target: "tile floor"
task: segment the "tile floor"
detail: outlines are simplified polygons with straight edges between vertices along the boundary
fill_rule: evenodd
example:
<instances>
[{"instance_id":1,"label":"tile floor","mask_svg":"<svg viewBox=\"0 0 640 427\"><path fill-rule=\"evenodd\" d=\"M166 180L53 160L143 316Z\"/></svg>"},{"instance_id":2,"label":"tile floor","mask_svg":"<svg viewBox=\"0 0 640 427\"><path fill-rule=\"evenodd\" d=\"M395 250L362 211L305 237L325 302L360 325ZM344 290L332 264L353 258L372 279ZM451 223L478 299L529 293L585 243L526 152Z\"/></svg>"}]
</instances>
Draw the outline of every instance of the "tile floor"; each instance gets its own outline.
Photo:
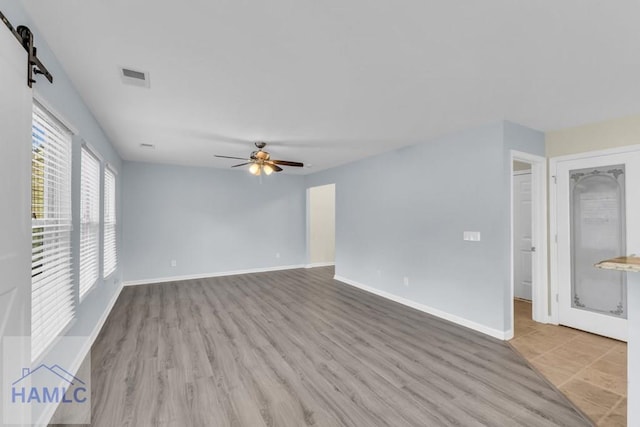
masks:
<instances>
[{"instance_id":1,"label":"tile floor","mask_svg":"<svg viewBox=\"0 0 640 427\"><path fill-rule=\"evenodd\" d=\"M626 426L627 356L627 348L626 343L566 327L537 323L532 320L531 303L515 299L514 304L515 330L514 337L509 343L553 384L557 387L599 426Z\"/></svg>"}]
</instances>

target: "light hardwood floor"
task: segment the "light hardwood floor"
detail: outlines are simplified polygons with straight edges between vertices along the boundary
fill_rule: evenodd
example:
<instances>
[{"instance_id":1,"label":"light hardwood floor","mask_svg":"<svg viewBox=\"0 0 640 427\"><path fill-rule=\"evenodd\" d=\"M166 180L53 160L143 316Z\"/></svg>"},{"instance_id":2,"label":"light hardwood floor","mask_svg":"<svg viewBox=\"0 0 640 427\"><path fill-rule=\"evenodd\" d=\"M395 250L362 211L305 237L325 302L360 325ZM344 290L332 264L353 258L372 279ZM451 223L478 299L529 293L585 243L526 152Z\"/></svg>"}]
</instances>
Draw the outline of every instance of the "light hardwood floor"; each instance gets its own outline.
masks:
<instances>
[{"instance_id":1,"label":"light hardwood floor","mask_svg":"<svg viewBox=\"0 0 640 427\"><path fill-rule=\"evenodd\" d=\"M627 394L627 347L626 343L603 337L567 327L537 323L532 320L531 303L519 300L514 300L514 315L515 331L514 338L510 343L537 369L595 422L598 427L626 427Z\"/></svg>"},{"instance_id":2,"label":"light hardwood floor","mask_svg":"<svg viewBox=\"0 0 640 427\"><path fill-rule=\"evenodd\" d=\"M567 399L533 370L508 344L332 280L333 268L304 269L130 287L124 289L92 350L92 424L96 426L415 426L581 426L590 424Z\"/></svg>"}]
</instances>

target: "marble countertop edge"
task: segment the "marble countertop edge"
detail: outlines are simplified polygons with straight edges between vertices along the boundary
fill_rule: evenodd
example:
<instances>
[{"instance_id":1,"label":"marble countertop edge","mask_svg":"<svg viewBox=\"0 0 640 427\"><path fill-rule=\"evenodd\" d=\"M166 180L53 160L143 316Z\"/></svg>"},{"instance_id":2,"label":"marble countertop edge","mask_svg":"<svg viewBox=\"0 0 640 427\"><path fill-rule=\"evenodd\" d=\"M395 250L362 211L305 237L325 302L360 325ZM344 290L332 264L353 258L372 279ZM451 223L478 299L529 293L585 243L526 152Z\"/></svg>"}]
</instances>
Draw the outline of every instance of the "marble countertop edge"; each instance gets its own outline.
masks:
<instances>
[{"instance_id":1,"label":"marble countertop edge","mask_svg":"<svg viewBox=\"0 0 640 427\"><path fill-rule=\"evenodd\" d=\"M634 272L640 272L640 257L633 255L629 256L625 256L601 261L596 264L595 263L595 267L603 269L607 269L623 271Z\"/></svg>"}]
</instances>

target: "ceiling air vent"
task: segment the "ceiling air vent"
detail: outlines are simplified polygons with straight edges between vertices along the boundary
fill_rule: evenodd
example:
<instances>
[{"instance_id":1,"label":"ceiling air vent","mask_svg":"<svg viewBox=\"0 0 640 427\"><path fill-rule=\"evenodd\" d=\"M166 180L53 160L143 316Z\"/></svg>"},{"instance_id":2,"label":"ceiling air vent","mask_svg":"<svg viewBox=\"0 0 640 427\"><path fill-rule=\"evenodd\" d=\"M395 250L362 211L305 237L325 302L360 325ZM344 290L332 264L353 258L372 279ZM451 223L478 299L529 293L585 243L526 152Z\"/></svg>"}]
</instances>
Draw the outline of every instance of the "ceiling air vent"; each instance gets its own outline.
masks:
<instances>
[{"instance_id":1,"label":"ceiling air vent","mask_svg":"<svg viewBox=\"0 0 640 427\"><path fill-rule=\"evenodd\" d=\"M149 72L144 72L122 67L120 70L121 77L124 84L132 85L142 87L150 88L149 79Z\"/></svg>"},{"instance_id":2,"label":"ceiling air vent","mask_svg":"<svg viewBox=\"0 0 640 427\"><path fill-rule=\"evenodd\" d=\"M141 148L146 149L155 149L155 145L147 143L141 143L140 146Z\"/></svg>"}]
</instances>

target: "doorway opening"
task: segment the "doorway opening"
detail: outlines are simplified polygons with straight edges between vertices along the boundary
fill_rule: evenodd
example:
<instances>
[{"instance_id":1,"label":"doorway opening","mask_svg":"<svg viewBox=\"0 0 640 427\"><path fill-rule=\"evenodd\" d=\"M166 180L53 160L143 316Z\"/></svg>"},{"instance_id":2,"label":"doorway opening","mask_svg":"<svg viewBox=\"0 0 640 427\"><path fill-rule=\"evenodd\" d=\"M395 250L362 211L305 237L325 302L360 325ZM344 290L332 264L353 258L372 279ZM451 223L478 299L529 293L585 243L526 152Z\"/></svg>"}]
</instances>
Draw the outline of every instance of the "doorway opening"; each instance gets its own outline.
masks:
<instances>
[{"instance_id":1,"label":"doorway opening","mask_svg":"<svg viewBox=\"0 0 640 427\"><path fill-rule=\"evenodd\" d=\"M335 184L329 184L308 188L307 192L307 268L335 265Z\"/></svg>"},{"instance_id":2,"label":"doorway opening","mask_svg":"<svg viewBox=\"0 0 640 427\"><path fill-rule=\"evenodd\" d=\"M530 303L532 299L532 256L534 248L532 242L532 214L531 191L531 164L514 160L513 165L513 198L514 254L514 274L513 278L514 292L514 297L518 300L526 301Z\"/></svg>"},{"instance_id":3,"label":"doorway opening","mask_svg":"<svg viewBox=\"0 0 640 427\"><path fill-rule=\"evenodd\" d=\"M509 301L511 310L510 321L511 328L507 334L507 339L513 338L516 331L515 316L525 316L530 320L545 323L549 322L547 271L547 215L546 192L546 158L516 151L511 151L511 297Z\"/></svg>"}]
</instances>

